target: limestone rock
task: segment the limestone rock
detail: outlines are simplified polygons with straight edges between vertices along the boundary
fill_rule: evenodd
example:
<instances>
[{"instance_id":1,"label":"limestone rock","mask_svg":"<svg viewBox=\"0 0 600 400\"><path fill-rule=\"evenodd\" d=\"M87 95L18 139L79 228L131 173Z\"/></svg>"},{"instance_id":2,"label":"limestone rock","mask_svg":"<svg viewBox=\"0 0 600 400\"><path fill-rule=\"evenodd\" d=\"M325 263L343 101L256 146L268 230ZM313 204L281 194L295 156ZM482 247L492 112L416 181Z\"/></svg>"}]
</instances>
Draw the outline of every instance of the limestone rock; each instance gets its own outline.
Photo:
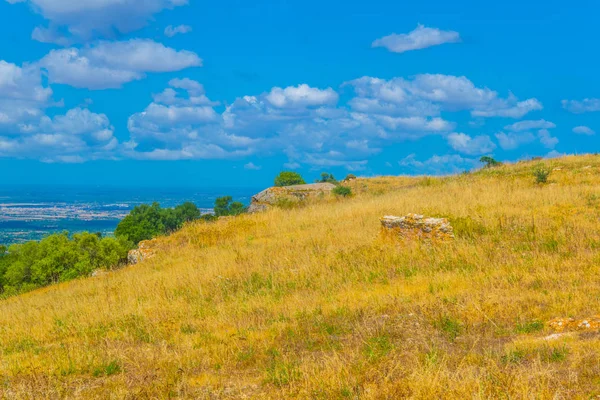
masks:
<instances>
[{"instance_id":1,"label":"limestone rock","mask_svg":"<svg viewBox=\"0 0 600 400\"><path fill-rule=\"evenodd\" d=\"M558 332L572 331L591 330L600 330L600 315L598 315L593 317L584 319L564 318L556 318L548 322L548 326L549 326L554 330Z\"/></svg>"},{"instance_id":2,"label":"limestone rock","mask_svg":"<svg viewBox=\"0 0 600 400\"><path fill-rule=\"evenodd\" d=\"M252 197L251 205L248 210L249 213L261 212L266 210L283 202L299 203L307 200L311 198L315 198L329 194L333 191L335 185L328 183L317 183L313 184L309 184L280 187L273 187L266 189Z\"/></svg>"},{"instance_id":3,"label":"limestone rock","mask_svg":"<svg viewBox=\"0 0 600 400\"><path fill-rule=\"evenodd\" d=\"M452 226L446 218L436 218L426 217L422 215L414 214L409 214L403 217L391 216L384 216L381 221L385 233L392 233L403 239L412 239L442 241L446 241L454 239L454 234Z\"/></svg>"},{"instance_id":4,"label":"limestone rock","mask_svg":"<svg viewBox=\"0 0 600 400\"><path fill-rule=\"evenodd\" d=\"M155 247L156 241L154 240L146 240L148 241L143 241L138 244L138 249L131 250L128 254L128 264L137 264L141 262L146 259L153 257L156 253Z\"/></svg>"}]
</instances>

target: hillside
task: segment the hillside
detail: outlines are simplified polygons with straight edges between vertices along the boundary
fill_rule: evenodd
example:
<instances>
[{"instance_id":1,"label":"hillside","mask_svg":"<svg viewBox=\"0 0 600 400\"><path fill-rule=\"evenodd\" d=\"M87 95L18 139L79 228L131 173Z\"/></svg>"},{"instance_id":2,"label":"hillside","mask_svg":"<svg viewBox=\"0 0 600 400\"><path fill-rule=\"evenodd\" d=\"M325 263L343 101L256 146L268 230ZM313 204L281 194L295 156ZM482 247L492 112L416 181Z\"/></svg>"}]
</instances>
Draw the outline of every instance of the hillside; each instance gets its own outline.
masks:
<instances>
[{"instance_id":1,"label":"hillside","mask_svg":"<svg viewBox=\"0 0 600 400\"><path fill-rule=\"evenodd\" d=\"M322 202L291 210L274 209L268 212L225 219L215 223L195 222L160 241L160 254L140 264L92 278L52 286L0 302L0 392L4 398L128 398L312 398L316 399L471 398L588 398L600 395L600 333L592 328L545 340L556 332L550 321L557 317L590 318L600 313L600 156L589 155L543 161L554 169L547 184L536 184L531 171L538 161L521 163L444 178L411 177L358 179L352 183L356 197ZM411 212L449 218L456 234L455 242L439 244L397 241L381 238L381 216L404 215Z\"/></svg>"}]
</instances>

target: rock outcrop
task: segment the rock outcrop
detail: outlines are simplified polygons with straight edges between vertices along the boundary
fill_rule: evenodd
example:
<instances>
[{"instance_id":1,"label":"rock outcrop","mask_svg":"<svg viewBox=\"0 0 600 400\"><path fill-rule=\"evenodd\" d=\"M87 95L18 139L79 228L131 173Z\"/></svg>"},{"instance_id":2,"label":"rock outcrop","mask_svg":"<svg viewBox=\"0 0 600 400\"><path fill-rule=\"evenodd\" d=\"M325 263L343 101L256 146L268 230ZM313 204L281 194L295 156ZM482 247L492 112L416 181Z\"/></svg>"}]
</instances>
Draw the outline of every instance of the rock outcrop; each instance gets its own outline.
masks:
<instances>
[{"instance_id":1,"label":"rock outcrop","mask_svg":"<svg viewBox=\"0 0 600 400\"><path fill-rule=\"evenodd\" d=\"M137 264L143 261L152 257L156 254L155 245L157 240L149 240L143 241L138 244L138 249L131 250L128 254L128 264Z\"/></svg>"},{"instance_id":2,"label":"rock outcrop","mask_svg":"<svg viewBox=\"0 0 600 400\"><path fill-rule=\"evenodd\" d=\"M454 234L452 226L446 218L431 218L416 214L409 214L403 217L391 216L386 216L380 219L385 233L390 233L402 239L411 239L441 241L448 241L454 239Z\"/></svg>"},{"instance_id":3,"label":"rock outcrop","mask_svg":"<svg viewBox=\"0 0 600 400\"><path fill-rule=\"evenodd\" d=\"M593 317L584 319L564 318L557 318L552 320L548 322L548 326L554 330L558 332L576 331L589 330L600 330L600 315L598 315Z\"/></svg>"},{"instance_id":4,"label":"rock outcrop","mask_svg":"<svg viewBox=\"0 0 600 400\"><path fill-rule=\"evenodd\" d=\"M330 194L336 186L330 183L316 183L314 184L309 184L280 187L271 187L253 196L248 212L253 213L264 211L271 207L279 205L283 203L293 204L302 202L312 198L316 198Z\"/></svg>"}]
</instances>

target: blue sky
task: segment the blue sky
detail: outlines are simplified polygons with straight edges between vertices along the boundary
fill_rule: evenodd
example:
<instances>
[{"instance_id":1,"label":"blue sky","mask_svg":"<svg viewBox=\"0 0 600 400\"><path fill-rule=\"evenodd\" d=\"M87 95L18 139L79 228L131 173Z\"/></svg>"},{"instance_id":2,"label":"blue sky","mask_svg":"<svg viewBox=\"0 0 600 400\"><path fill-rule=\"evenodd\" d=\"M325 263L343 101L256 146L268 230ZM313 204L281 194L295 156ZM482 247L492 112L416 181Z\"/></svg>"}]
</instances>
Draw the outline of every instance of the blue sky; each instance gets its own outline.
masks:
<instances>
[{"instance_id":1,"label":"blue sky","mask_svg":"<svg viewBox=\"0 0 600 400\"><path fill-rule=\"evenodd\" d=\"M477 167L482 154L506 160L571 153L600 152L600 80L597 73L599 36L595 27L600 4L590 1L507 1L500 3L473 1L275 1L115 0L0 0L0 164L3 182L162 186L267 186L281 169L295 169L311 181L325 170L341 177L350 172L358 175L454 173Z\"/></svg>"}]
</instances>

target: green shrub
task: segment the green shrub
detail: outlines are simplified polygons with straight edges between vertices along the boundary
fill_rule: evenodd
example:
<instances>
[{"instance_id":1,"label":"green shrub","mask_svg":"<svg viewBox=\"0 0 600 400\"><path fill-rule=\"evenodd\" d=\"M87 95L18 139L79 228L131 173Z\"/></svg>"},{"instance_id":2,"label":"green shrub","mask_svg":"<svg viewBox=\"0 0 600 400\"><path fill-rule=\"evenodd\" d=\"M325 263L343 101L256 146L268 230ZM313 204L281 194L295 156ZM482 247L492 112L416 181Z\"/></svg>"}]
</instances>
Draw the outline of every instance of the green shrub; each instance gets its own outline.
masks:
<instances>
[{"instance_id":1,"label":"green shrub","mask_svg":"<svg viewBox=\"0 0 600 400\"><path fill-rule=\"evenodd\" d=\"M536 183L541 184L547 183L549 177L552 171L552 169L540 163L533 170L533 174L536 180Z\"/></svg>"},{"instance_id":2,"label":"green shrub","mask_svg":"<svg viewBox=\"0 0 600 400\"><path fill-rule=\"evenodd\" d=\"M280 187L284 186L288 186L302 184L306 183L300 174L296 172L290 171L283 171L275 178L274 185Z\"/></svg>"},{"instance_id":3,"label":"green shrub","mask_svg":"<svg viewBox=\"0 0 600 400\"><path fill-rule=\"evenodd\" d=\"M352 195L352 191L350 187L342 186L338 186L333 189L333 194L337 195L335 196L345 197L349 197Z\"/></svg>"},{"instance_id":4,"label":"green shrub","mask_svg":"<svg viewBox=\"0 0 600 400\"><path fill-rule=\"evenodd\" d=\"M353 180L358 178L353 174L349 174L345 177L344 181L348 181Z\"/></svg>"}]
</instances>

